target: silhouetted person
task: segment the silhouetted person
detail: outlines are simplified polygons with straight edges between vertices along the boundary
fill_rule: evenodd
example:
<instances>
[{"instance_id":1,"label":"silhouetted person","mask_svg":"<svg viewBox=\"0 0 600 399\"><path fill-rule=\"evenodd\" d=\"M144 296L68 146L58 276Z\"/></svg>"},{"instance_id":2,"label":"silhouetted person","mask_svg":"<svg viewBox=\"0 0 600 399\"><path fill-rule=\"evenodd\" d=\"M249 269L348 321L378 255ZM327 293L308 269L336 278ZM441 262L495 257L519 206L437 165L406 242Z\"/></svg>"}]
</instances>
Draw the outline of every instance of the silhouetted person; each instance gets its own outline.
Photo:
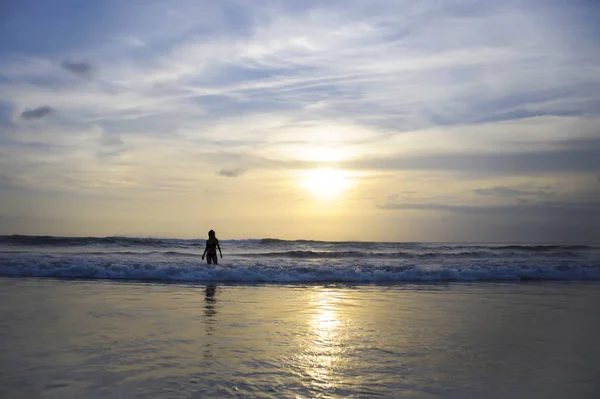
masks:
<instances>
[{"instance_id":1,"label":"silhouetted person","mask_svg":"<svg viewBox=\"0 0 600 399\"><path fill-rule=\"evenodd\" d=\"M206 246L202 258L203 260L206 255L208 265L209 264L213 263L218 264L217 252L215 251L218 249L222 259L222 254L218 239L216 238L214 230L210 230L208 233L209 238L206 242Z\"/></svg>"}]
</instances>

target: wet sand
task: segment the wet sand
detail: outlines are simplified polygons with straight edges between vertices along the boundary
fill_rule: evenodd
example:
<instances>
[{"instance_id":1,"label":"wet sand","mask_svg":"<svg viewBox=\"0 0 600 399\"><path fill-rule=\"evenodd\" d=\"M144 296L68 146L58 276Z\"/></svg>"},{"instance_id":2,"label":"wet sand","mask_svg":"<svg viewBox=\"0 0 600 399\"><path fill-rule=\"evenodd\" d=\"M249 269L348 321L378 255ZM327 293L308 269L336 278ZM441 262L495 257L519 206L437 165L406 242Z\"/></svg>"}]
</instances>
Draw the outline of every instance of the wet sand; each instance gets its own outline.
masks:
<instances>
[{"instance_id":1,"label":"wet sand","mask_svg":"<svg viewBox=\"0 0 600 399\"><path fill-rule=\"evenodd\" d=\"M600 393L600 350L596 340L600 331L600 283L472 283L369 285L213 285L71 280L2 278L0 294L0 398L153 398L184 397L361 398L365 397L450 398L480 397L493 398L597 398Z\"/></svg>"}]
</instances>

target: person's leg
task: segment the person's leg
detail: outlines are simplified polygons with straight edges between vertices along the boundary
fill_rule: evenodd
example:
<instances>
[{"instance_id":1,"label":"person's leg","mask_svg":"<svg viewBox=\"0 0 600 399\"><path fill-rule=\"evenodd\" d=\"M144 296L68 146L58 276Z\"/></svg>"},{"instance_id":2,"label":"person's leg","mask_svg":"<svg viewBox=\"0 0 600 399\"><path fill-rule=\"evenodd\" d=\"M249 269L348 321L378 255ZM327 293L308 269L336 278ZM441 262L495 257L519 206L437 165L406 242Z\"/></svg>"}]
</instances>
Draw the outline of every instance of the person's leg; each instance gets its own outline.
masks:
<instances>
[{"instance_id":1,"label":"person's leg","mask_svg":"<svg viewBox=\"0 0 600 399\"><path fill-rule=\"evenodd\" d=\"M212 260L212 255L208 254L207 254L206 258L207 262L207 264L211 264Z\"/></svg>"},{"instance_id":2,"label":"person's leg","mask_svg":"<svg viewBox=\"0 0 600 399\"><path fill-rule=\"evenodd\" d=\"M214 256L213 261L216 266L218 263L218 258L217 254L215 254L214 253L213 258Z\"/></svg>"}]
</instances>

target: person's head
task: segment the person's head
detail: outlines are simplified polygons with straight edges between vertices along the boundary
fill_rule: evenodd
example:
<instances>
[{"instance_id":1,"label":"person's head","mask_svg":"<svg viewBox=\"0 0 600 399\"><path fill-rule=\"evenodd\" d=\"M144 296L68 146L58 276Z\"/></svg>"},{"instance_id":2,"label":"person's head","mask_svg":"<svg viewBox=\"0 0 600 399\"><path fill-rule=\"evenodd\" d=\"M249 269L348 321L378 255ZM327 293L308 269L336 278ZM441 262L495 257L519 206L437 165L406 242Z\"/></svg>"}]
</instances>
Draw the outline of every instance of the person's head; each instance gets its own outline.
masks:
<instances>
[{"instance_id":1,"label":"person's head","mask_svg":"<svg viewBox=\"0 0 600 399\"><path fill-rule=\"evenodd\" d=\"M215 234L214 230L210 230L208 233L209 238L215 238Z\"/></svg>"}]
</instances>

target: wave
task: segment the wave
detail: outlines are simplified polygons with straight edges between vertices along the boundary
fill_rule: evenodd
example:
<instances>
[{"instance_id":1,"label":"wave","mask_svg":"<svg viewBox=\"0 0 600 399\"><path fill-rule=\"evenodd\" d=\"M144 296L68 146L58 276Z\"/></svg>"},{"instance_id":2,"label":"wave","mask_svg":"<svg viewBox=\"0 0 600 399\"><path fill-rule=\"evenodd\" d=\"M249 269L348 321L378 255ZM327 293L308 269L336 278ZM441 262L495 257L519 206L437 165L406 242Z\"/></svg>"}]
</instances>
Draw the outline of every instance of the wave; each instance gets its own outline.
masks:
<instances>
[{"instance_id":1,"label":"wave","mask_svg":"<svg viewBox=\"0 0 600 399\"><path fill-rule=\"evenodd\" d=\"M264 238L257 241L262 245L282 245L309 244L317 246L323 245L336 247L341 246L355 247L358 248L375 246L380 247L384 247L408 249L425 249L429 248L442 249L479 249L502 250L527 251L537 252L559 250L579 250L598 249L598 246L584 245L573 245L569 244L565 245L557 244L513 244L509 245L495 244L483 244L435 243L403 242L379 242L357 241L330 241L308 240L301 239L297 240L287 240L272 238Z\"/></svg>"},{"instance_id":2,"label":"wave","mask_svg":"<svg viewBox=\"0 0 600 399\"><path fill-rule=\"evenodd\" d=\"M155 255L164 256L200 256L201 252L192 253L190 252L166 251L112 251L108 252L100 251L91 251L70 253L70 255L77 256L133 256L137 257L142 256L151 256ZM21 254L25 252L13 251L0 251L0 254L4 253L15 254Z\"/></svg>"},{"instance_id":3,"label":"wave","mask_svg":"<svg viewBox=\"0 0 600 399\"><path fill-rule=\"evenodd\" d=\"M490 248L501 250L525 251L538 252L543 252L561 250L573 251L593 249L594 247L586 245L509 245L505 246L496 246Z\"/></svg>"},{"instance_id":4,"label":"wave","mask_svg":"<svg viewBox=\"0 0 600 399\"><path fill-rule=\"evenodd\" d=\"M119 236L101 237L67 237L45 236L11 235L9 236L0 236L0 243L17 245L32 246L85 246L102 245L135 246L166 247L188 246L202 244L204 240L188 240L149 238L123 237Z\"/></svg>"},{"instance_id":5,"label":"wave","mask_svg":"<svg viewBox=\"0 0 600 399\"><path fill-rule=\"evenodd\" d=\"M320 282L378 282L382 283L431 281L436 282L463 281L515 281L538 280L600 280L600 263L555 262L551 264L533 265L517 262L492 264L483 262L455 265L410 264L390 265L371 265L328 263L296 265L291 264L265 263L246 264L234 263L226 265L207 265L194 262L150 262L134 261L130 262L101 260L97 261L74 259L41 258L37 259L4 261L0 265L0 276L9 277L35 277L144 280L173 281L222 282L279 282L283 283Z\"/></svg>"},{"instance_id":6,"label":"wave","mask_svg":"<svg viewBox=\"0 0 600 399\"><path fill-rule=\"evenodd\" d=\"M343 251L322 251L300 250L286 251L236 254L236 256L254 258L266 257L271 258L326 259L351 258L390 258L413 259L442 259L465 258L524 258L524 253L514 250L511 252L497 252L490 250L457 251L451 252L440 251L436 252L414 252L407 251L391 252ZM554 250L543 255L559 258L578 258L583 256L573 250Z\"/></svg>"},{"instance_id":7,"label":"wave","mask_svg":"<svg viewBox=\"0 0 600 399\"><path fill-rule=\"evenodd\" d=\"M558 253L572 251L579 251L598 250L600 247L584 245L517 245L461 244L409 243L377 242L334 241L298 240L285 240L274 238L265 238L261 239L231 240L221 240L222 244L235 248L254 248L263 250L267 248L280 248L281 254L268 256L315 257L359 257L370 256L374 253L396 253L399 257L413 255L419 257L438 256L446 256L450 253L461 252L465 255L484 256L486 251L491 256L500 251L505 252L540 253ZM0 244L12 246L41 247L118 247L133 248L138 247L167 250L180 249L196 249L204 245L204 239L179 239L112 236L106 237L66 237L44 236L12 235L8 236L0 236ZM322 255L326 252L331 254ZM274 254L278 252L269 252Z\"/></svg>"},{"instance_id":8,"label":"wave","mask_svg":"<svg viewBox=\"0 0 600 399\"><path fill-rule=\"evenodd\" d=\"M390 252L355 251L314 251L293 250L289 251L261 252L249 252L245 253L235 252L227 254L227 258L244 259L259 259L263 258L278 259L318 260L337 259L410 259L434 260L467 259L473 258L478 259L545 259L549 258L560 259L585 259L586 255L575 251L554 251L541 254L524 254L518 251L504 252L484 251L432 252L412 252L408 251ZM182 251L168 250L145 250L137 247L132 250L115 250L117 249L73 251L68 252L69 256L97 257L101 256L124 257L200 257L203 248L187 248ZM28 250L19 250L9 249L7 250L0 250L0 254L16 256L30 254ZM45 255L52 257L52 252Z\"/></svg>"},{"instance_id":9,"label":"wave","mask_svg":"<svg viewBox=\"0 0 600 399\"><path fill-rule=\"evenodd\" d=\"M279 246L310 245L316 246L337 247L369 248L386 247L392 247L408 249L422 247L423 243L385 242L353 241L326 241L302 239L292 240L288 240L273 238L265 238L258 240L258 245L271 246Z\"/></svg>"}]
</instances>

